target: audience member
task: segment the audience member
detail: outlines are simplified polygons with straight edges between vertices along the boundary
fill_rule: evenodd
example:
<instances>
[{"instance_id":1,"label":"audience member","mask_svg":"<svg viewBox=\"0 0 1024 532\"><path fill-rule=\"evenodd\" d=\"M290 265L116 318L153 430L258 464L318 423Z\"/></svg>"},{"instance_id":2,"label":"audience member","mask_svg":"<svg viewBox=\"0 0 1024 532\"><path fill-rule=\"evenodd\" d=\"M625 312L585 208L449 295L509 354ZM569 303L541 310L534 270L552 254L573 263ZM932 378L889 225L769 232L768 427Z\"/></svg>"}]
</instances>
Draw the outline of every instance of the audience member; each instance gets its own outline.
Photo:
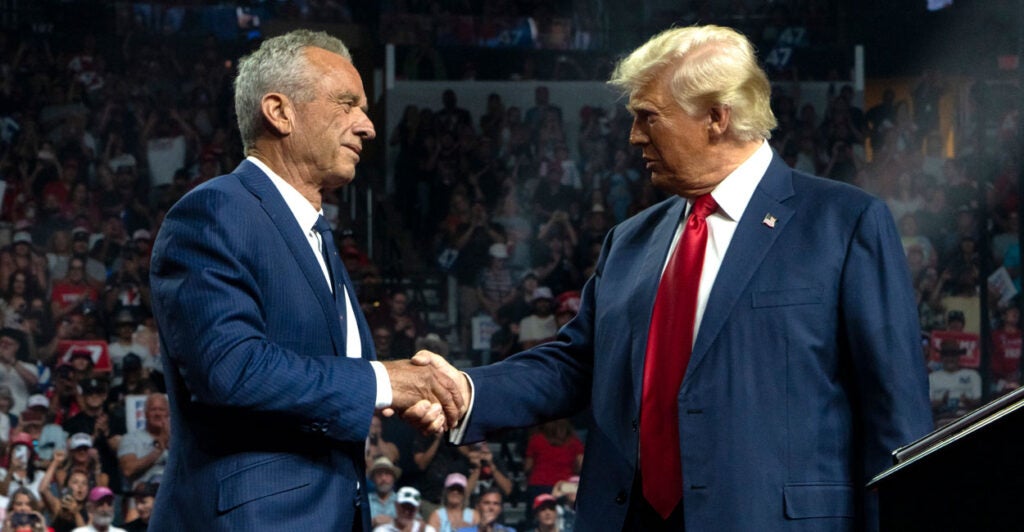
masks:
<instances>
[{"instance_id":1,"label":"audience member","mask_svg":"<svg viewBox=\"0 0 1024 532\"><path fill-rule=\"evenodd\" d=\"M421 502L421 495L417 489L407 486L399 489L395 497L395 512L396 516L394 522L380 525L374 528L373 532L438 532L436 528L424 522L418 513Z\"/></svg>"},{"instance_id":2,"label":"audience member","mask_svg":"<svg viewBox=\"0 0 1024 532\"><path fill-rule=\"evenodd\" d=\"M475 499L488 490L493 489L499 490L504 498L511 496L514 485L512 480L507 473L508 469L503 460L493 454L487 442L478 442L474 444L459 447L469 460L470 473L467 479L467 489L470 499Z\"/></svg>"},{"instance_id":3,"label":"audience member","mask_svg":"<svg viewBox=\"0 0 1024 532\"><path fill-rule=\"evenodd\" d=\"M525 349L544 342L553 339L557 332L556 322L552 310L553 295L551 289L545 286L541 286L534 291L531 301L533 311L519 322L519 344Z\"/></svg>"},{"instance_id":4,"label":"audience member","mask_svg":"<svg viewBox=\"0 0 1024 532\"><path fill-rule=\"evenodd\" d=\"M7 386L11 391L11 396L13 401L12 410L19 412L26 408L27 399L35 390L39 380L39 375L35 365L27 362L27 345L28 339L23 331L11 328L2 328L0 332L0 384Z\"/></svg>"},{"instance_id":5,"label":"audience member","mask_svg":"<svg viewBox=\"0 0 1024 532\"><path fill-rule=\"evenodd\" d=\"M36 469L36 455L34 448L33 440L28 434L22 433L12 437L6 456L6 468L0 467L0 495L11 497L13 493L22 488L27 490L38 499L42 489L47 488L42 484L46 473Z\"/></svg>"},{"instance_id":6,"label":"audience member","mask_svg":"<svg viewBox=\"0 0 1024 532\"><path fill-rule=\"evenodd\" d=\"M47 522L41 511L41 505L38 498L29 490L25 488L18 488L8 498L2 531L7 532L45 532L47 528Z\"/></svg>"},{"instance_id":7,"label":"audience member","mask_svg":"<svg viewBox=\"0 0 1024 532\"><path fill-rule=\"evenodd\" d=\"M558 482L552 492L558 504L557 508L558 518L558 530L561 532L573 532L575 523L575 503L579 480L579 476L574 475L565 480Z\"/></svg>"},{"instance_id":8,"label":"audience member","mask_svg":"<svg viewBox=\"0 0 1024 532\"><path fill-rule=\"evenodd\" d=\"M85 471L88 475L89 486L109 486L109 476L102 471L98 455L94 452L93 441L89 434L79 432L71 435L67 445L68 451L60 455L64 460L59 464L54 476L54 481L58 484L63 485L72 471L77 470ZM58 455L55 452L55 460Z\"/></svg>"},{"instance_id":9,"label":"audience member","mask_svg":"<svg viewBox=\"0 0 1024 532\"><path fill-rule=\"evenodd\" d=\"M504 496L500 490L496 488L492 488L485 491L478 497L474 511L474 524L470 526L465 526L454 529L458 532L515 532L515 529L504 525L500 522L503 509Z\"/></svg>"},{"instance_id":10,"label":"audience member","mask_svg":"<svg viewBox=\"0 0 1024 532\"><path fill-rule=\"evenodd\" d=\"M527 476L526 499L531 501L539 494L550 493L558 482L579 474L582 465L584 448L568 419L560 419L545 423L529 438L525 453L523 469Z\"/></svg>"},{"instance_id":11,"label":"audience member","mask_svg":"<svg viewBox=\"0 0 1024 532\"><path fill-rule=\"evenodd\" d=\"M89 517L88 524L75 529L71 532L127 532L123 529L112 525L115 516L114 511L114 503L115 495L110 489L102 486L97 486L90 490L86 507Z\"/></svg>"},{"instance_id":12,"label":"audience member","mask_svg":"<svg viewBox=\"0 0 1024 532\"><path fill-rule=\"evenodd\" d=\"M533 499L532 506L533 519L536 524L536 532L562 532L563 529L559 527L559 522L558 505L556 497L550 494L540 494Z\"/></svg>"},{"instance_id":13,"label":"audience member","mask_svg":"<svg viewBox=\"0 0 1024 532\"><path fill-rule=\"evenodd\" d=\"M170 422L168 418L169 410L167 397L160 393L152 393L147 397L144 408L145 428L129 431L121 440L118 449L118 457L122 473L131 482L148 482L162 476L167 460L170 437Z\"/></svg>"},{"instance_id":14,"label":"audience member","mask_svg":"<svg viewBox=\"0 0 1024 532\"><path fill-rule=\"evenodd\" d=\"M396 443L384 440L382 429L383 426L381 417L376 413L371 419L369 433L367 438L366 455L367 462L373 464L379 457L386 457L393 463L398 462L400 457L400 451Z\"/></svg>"},{"instance_id":15,"label":"audience member","mask_svg":"<svg viewBox=\"0 0 1024 532\"><path fill-rule=\"evenodd\" d=\"M1021 383L1020 361L1022 344L1022 335L1020 327L1020 311L1015 305L1016 300L1011 300L1011 304L1001 311L1001 318L999 327L992 332L992 352L990 366L991 384L993 393L1001 395L1019 387Z\"/></svg>"},{"instance_id":16,"label":"audience member","mask_svg":"<svg viewBox=\"0 0 1024 532\"><path fill-rule=\"evenodd\" d=\"M960 357L967 351L954 341L945 341L940 345L941 369L929 373L929 387L933 411L935 414L937 423L949 422L977 406L981 397L981 378L976 370L962 367L960 363Z\"/></svg>"},{"instance_id":17,"label":"audience member","mask_svg":"<svg viewBox=\"0 0 1024 532\"><path fill-rule=\"evenodd\" d=\"M87 524L89 517L86 510L86 501L90 493L89 476L85 470L73 469L63 484L57 484L57 490L50 489L59 462L64 461L63 453L58 451L43 477L40 493L49 513L52 517L50 523L56 532L68 532Z\"/></svg>"},{"instance_id":18,"label":"audience member","mask_svg":"<svg viewBox=\"0 0 1024 532\"><path fill-rule=\"evenodd\" d=\"M387 456L379 456L372 463L367 474L374 488L369 495L371 515L371 524L375 527L389 523L393 523L397 515L397 506L394 502L396 493L395 488L397 480L401 477L401 469L394 465Z\"/></svg>"},{"instance_id":19,"label":"audience member","mask_svg":"<svg viewBox=\"0 0 1024 532\"><path fill-rule=\"evenodd\" d=\"M132 506L134 513L134 518L125 518L124 529L128 532L146 532L152 512L155 499L159 486L158 482L151 482L147 483L139 483L131 493Z\"/></svg>"},{"instance_id":20,"label":"audience member","mask_svg":"<svg viewBox=\"0 0 1024 532\"><path fill-rule=\"evenodd\" d=\"M469 525L476 525L479 521L479 516L475 511L467 506L467 477L461 473L450 473L445 478L442 496L442 505L431 513L427 521L429 525L435 528L440 532L453 532L458 531Z\"/></svg>"}]
</instances>

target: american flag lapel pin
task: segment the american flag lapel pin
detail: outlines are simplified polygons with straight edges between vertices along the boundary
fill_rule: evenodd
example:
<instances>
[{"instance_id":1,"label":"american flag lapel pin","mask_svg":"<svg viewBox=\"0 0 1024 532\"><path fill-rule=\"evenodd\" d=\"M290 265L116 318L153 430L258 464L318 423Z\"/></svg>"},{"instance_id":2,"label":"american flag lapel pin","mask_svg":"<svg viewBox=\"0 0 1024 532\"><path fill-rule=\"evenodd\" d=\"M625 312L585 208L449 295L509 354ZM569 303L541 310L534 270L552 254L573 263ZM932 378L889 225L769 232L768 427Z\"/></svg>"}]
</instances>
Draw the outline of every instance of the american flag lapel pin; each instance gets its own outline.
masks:
<instances>
[{"instance_id":1,"label":"american flag lapel pin","mask_svg":"<svg viewBox=\"0 0 1024 532\"><path fill-rule=\"evenodd\" d=\"M764 225L770 228L774 228L777 221L776 217L770 213L766 213L762 221Z\"/></svg>"}]
</instances>

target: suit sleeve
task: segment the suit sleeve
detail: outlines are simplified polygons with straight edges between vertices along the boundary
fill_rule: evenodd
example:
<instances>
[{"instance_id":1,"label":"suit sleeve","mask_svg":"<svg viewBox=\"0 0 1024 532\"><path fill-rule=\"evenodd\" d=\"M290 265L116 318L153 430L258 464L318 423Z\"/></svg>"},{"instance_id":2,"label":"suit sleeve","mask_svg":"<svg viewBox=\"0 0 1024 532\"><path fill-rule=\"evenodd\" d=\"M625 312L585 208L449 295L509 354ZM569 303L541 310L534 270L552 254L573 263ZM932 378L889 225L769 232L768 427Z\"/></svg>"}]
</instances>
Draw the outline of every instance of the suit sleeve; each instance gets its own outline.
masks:
<instances>
[{"instance_id":1,"label":"suit sleeve","mask_svg":"<svg viewBox=\"0 0 1024 532\"><path fill-rule=\"evenodd\" d=\"M920 345L920 330L909 273L897 230L885 205L876 199L863 213L850 245L841 283L843 339L849 349L863 426L864 472L866 480L892 465L891 451L924 435L932 429L926 370Z\"/></svg>"},{"instance_id":2,"label":"suit sleeve","mask_svg":"<svg viewBox=\"0 0 1024 532\"><path fill-rule=\"evenodd\" d=\"M586 282L581 293L580 308L575 318L561 328L555 340L519 353L501 362L467 370L473 382L475 397L462 442L467 443L482 440L488 432L508 427L521 427L570 416L584 409L590 402L593 377L594 353L594 328L596 320L596 298L600 288L602 273L615 231L613 228L607 236L593 276Z\"/></svg>"},{"instance_id":3,"label":"suit sleeve","mask_svg":"<svg viewBox=\"0 0 1024 532\"><path fill-rule=\"evenodd\" d=\"M296 308L269 308L257 277L264 279L275 271L273 262L289 260L266 256L266 247L259 246L260 239L279 238L277 234L259 234L258 224L247 223L256 205L246 205L225 193L208 189L187 196L168 213L154 248L151 277L154 307L170 368L175 368L186 386L191 402L292 421L297 428L308 427L336 440L357 441L366 438L375 402L375 377L369 362L326 353L297 352L283 347L268 337L268 315L301 309L293 318L296 330L305 335L326 335L326 321L319 317L320 309L315 302L290 301ZM286 286L294 286L295 279L279 280Z\"/></svg>"}]
</instances>

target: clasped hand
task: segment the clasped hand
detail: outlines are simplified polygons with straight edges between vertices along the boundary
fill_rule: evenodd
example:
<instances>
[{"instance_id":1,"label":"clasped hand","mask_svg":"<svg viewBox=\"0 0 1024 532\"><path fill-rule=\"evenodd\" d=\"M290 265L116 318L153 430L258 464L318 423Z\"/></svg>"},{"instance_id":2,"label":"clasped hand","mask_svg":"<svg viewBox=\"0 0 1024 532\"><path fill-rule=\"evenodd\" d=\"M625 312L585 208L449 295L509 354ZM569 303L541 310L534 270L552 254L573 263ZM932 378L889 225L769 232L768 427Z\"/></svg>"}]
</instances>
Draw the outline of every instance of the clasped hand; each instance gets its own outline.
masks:
<instances>
[{"instance_id":1,"label":"clasped hand","mask_svg":"<svg viewBox=\"0 0 1024 532\"><path fill-rule=\"evenodd\" d=\"M389 416L398 413L403 419L424 433L438 434L456 427L468 409L469 401L469 386L465 376L439 355L428 351L422 350L409 360L389 361L383 363L388 372L391 383L393 397L391 407L382 410L382 415Z\"/></svg>"}]
</instances>

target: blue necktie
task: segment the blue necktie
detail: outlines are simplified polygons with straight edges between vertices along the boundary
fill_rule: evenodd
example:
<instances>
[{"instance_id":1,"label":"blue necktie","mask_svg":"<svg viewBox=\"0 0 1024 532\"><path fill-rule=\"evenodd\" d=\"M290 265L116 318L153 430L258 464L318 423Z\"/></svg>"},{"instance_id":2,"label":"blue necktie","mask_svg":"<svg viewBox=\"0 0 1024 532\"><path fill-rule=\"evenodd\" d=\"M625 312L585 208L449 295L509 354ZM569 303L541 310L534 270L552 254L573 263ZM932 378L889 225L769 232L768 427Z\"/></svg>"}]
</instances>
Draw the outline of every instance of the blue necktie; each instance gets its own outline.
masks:
<instances>
[{"instance_id":1,"label":"blue necktie","mask_svg":"<svg viewBox=\"0 0 1024 532\"><path fill-rule=\"evenodd\" d=\"M336 306L343 331L345 330L345 320L346 308L344 299L345 295L344 282L346 275L344 266L340 259L330 225L321 214L314 225L314 229L321 235L321 252L327 265Z\"/></svg>"}]
</instances>

